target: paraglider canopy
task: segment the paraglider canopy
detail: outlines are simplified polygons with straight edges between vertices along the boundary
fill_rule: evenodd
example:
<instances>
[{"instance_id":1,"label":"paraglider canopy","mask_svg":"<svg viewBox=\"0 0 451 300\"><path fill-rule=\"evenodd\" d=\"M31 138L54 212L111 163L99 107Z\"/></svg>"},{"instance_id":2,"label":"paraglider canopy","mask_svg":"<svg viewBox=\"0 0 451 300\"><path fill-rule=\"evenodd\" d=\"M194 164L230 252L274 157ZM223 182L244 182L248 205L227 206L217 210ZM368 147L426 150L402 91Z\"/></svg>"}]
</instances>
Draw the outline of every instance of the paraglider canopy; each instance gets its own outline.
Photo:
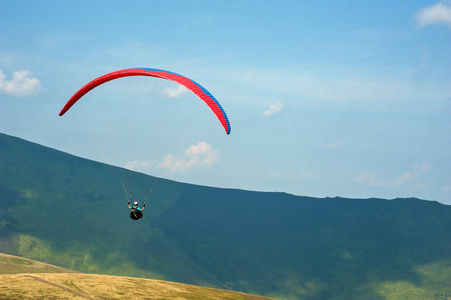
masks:
<instances>
[{"instance_id":1,"label":"paraglider canopy","mask_svg":"<svg viewBox=\"0 0 451 300\"><path fill-rule=\"evenodd\" d=\"M131 69L126 69L113 72L106 74L95 79L90 82L77 91L69 100L62 109L59 114L61 116L65 114L77 101L87 93L98 86L106 82L116 79L129 76L150 76L174 81L184 86L190 90L206 103L218 118L225 130L227 134L230 134L231 129L229 121L225 112L222 107L212 94L199 84L188 78L179 74L168 71L149 68L133 68Z\"/></svg>"}]
</instances>

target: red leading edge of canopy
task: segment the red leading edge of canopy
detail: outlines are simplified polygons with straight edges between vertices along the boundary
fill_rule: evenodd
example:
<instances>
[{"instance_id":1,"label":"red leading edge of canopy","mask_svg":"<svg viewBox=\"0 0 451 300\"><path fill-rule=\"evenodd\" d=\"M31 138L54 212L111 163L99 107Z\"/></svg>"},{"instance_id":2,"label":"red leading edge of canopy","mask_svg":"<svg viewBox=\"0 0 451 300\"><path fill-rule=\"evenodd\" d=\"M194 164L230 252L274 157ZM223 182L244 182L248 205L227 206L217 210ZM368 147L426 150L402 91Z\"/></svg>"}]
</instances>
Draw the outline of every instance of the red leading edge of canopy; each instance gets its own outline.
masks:
<instances>
[{"instance_id":1,"label":"red leading edge of canopy","mask_svg":"<svg viewBox=\"0 0 451 300\"><path fill-rule=\"evenodd\" d=\"M157 69L141 68L134 68L130 69L126 69L113 72L106 74L95 79L90 82L77 91L68 101L59 114L61 116L65 114L78 100L91 90L100 85L106 82L123 77L132 76L148 76L160 78L173 81L183 85L194 93L206 103L215 114L224 128L227 134L230 134L231 128L227 116L225 112L217 100L204 88L199 84L192 80L184 76L171 72Z\"/></svg>"}]
</instances>

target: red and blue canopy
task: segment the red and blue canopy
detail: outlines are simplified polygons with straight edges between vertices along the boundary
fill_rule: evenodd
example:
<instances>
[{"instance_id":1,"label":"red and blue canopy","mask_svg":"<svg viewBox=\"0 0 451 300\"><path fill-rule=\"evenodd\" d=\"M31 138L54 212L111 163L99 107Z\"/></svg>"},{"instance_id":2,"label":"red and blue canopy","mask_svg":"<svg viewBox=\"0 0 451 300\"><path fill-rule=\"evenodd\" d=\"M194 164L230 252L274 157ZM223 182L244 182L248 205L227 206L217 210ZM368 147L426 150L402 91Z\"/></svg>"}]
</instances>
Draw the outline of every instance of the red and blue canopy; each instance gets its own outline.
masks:
<instances>
[{"instance_id":1,"label":"red and blue canopy","mask_svg":"<svg viewBox=\"0 0 451 300\"><path fill-rule=\"evenodd\" d=\"M59 114L61 116L65 114L78 100L91 90L104 83L119 78L131 76L148 76L160 78L176 82L184 86L195 94L206 103L215 114L224 128L227 134L230 134L231 129L229 121L225 112L219 103L209 91L194 81L182 75L168 71L149 68L132 68L117 71L106 74L95 79L90 82L77 91L67 102Z\"/></svg>"}]
</instances>

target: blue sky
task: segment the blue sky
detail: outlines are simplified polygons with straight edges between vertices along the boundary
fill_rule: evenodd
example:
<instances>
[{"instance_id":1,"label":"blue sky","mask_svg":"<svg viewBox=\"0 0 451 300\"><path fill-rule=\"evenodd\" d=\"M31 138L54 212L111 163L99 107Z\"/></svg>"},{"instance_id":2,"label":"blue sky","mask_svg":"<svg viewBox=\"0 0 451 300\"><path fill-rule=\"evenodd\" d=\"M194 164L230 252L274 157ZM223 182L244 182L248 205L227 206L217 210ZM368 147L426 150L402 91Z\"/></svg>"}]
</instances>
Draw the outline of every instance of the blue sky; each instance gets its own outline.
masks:
<instances>
[{"instance_id":1,"label":"blue sky","mask_svg":"<svg viewBox=\"0 0 451 300\"><path fill-rule=\"evenodd\" d=\"M221 187L263 191L277 191L316 197L382 198L415 197L451 204L451 1L199 1L8 1L2 0L0 7L0 131L83 157L178 181ZM215 96L228 114L233 130L228 137L214 116L202 102L191 93L174 83L159 79L139 77L116 80L91 91L62 118L57 114L72 94L89 81L106 73L132 67L160 68L188 76L201 84Z\"/></svg>"}]
</instances>

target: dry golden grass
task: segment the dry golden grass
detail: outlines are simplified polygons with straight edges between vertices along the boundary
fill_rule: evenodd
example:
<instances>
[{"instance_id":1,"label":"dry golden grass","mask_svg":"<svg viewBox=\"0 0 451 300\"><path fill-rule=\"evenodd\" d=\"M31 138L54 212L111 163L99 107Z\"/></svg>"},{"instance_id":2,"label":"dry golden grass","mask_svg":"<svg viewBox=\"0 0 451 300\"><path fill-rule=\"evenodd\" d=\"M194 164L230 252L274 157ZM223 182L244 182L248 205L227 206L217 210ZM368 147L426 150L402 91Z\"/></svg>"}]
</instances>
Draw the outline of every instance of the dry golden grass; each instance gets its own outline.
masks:
<instances>
[{"instance_id":1,"label":"dry golden grass","mask_svg":"<svg viewBox=\"0 0 451 300\"><path fill-rule=\"evenodd\" d=\"M0 299L253 299L270 299L264 297L229 291L183 284L156 280L134 278L102 275L75 273L38 273L30 274L8 274L0 275Z\"/></svg>"},{"instance_id":2,"label":"dry golden grass","mask_svg":"<svg viewBox=\"0 0 451 300\"><path fill-rule=\"evenodd\" d=\"M67 273L62 273L65 269L17 257L0 254L0 261L0 284L0 299L127 299L243 299L253 300L269 298L230 291L164 281L138 278L90 274L76 273L69 270ZM19 268L14 273L14 266ZM22 273L25 268L29 271ZM45 274L43 270L50 270Z\"/></svg>"}]
</instances>

